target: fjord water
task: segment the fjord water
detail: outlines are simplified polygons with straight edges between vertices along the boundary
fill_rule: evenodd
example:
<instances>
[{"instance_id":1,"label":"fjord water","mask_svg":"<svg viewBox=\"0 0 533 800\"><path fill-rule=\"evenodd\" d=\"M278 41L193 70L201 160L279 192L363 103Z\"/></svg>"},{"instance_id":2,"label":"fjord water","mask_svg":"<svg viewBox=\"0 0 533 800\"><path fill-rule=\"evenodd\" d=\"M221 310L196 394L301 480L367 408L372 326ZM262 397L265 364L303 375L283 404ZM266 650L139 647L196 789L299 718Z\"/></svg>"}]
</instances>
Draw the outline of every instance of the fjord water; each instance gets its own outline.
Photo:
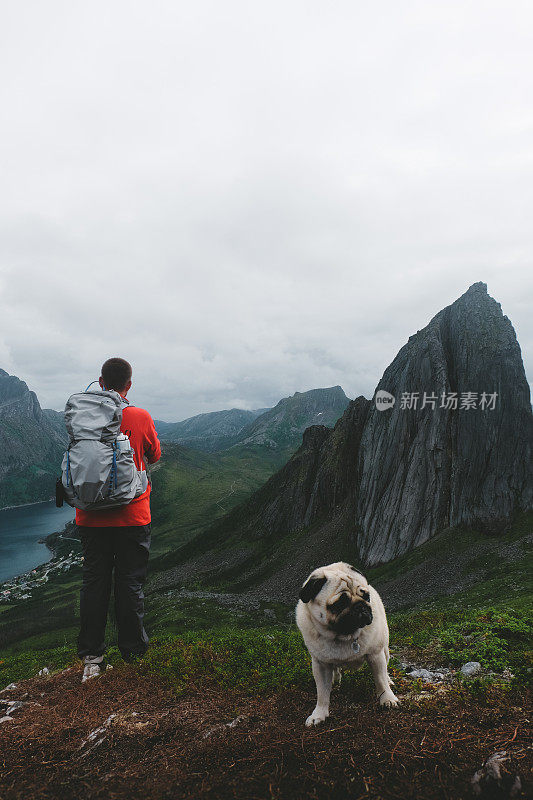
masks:
<instances>
[{"instance_id":1,"label":"fjord water","mask_svg":"<svg viewBox=\"0 0 533 800\"><path fill-rule=\"evenodd\" d=\"M49 560L51 556L50 550L43 544L39 544L38 540L63 529L66 523L74 519L74 509L67 505L57 509L53 501L48 501L30 505L0 510L0 582L24 573Z\"/></svg>"}]
</instances>

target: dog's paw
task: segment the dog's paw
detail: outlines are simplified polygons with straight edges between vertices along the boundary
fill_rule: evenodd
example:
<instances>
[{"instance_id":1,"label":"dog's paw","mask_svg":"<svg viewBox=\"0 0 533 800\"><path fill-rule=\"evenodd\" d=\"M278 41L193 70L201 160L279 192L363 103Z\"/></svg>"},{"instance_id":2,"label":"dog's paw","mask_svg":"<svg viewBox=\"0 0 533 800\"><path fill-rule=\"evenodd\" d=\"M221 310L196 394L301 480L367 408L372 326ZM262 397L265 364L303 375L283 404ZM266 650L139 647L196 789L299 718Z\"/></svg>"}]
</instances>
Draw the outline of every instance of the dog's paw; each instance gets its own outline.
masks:
<instances>
[{"instance_id":1,"label":"dog's paw","mask_svg":"<svg viewBox=\"0 0 533 800\"><path fill-rule=\"evenodd\" d=\"M401 703L391 690L387 690L380 696L379 700L380 708L385 709L390 708L398 706Z\"/></svg>"},{"instance_id":2,"label":"dog's paw","mask_svg":"<svg viewBox=\"0 0 533 800\"><path fill-rule=\"evenodd\" d=\"M308 727L316 726L324 722L329 715L329 712L323 709L315 709L313 712L306 720L305 725Z\"/></svg>"}]
</instances>

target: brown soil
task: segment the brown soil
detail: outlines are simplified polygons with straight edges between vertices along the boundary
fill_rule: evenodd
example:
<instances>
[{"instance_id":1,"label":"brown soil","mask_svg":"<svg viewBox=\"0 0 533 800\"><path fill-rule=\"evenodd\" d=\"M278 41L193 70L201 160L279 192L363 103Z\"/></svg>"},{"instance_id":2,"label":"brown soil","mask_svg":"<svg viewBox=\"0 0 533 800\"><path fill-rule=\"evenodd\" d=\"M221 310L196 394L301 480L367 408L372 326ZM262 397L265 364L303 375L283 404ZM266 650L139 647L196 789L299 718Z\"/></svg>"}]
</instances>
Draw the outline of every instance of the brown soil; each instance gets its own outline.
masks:
<instances>
[{"instance_id":1,"label":"brown soil","mask_svg":"<svg viewBox=\"0 0 533 800\"><path fill-rule=\"evenodd\" d=\"M332 716L325 726L306 730L303 722L313 706L313 689L285 691L278 694L247 696L217 687L194 687L179 697L162 682L127 666L110 671L103 676L80 686L80 669L72 669L45 679L32 679L0 695L0 699L20 699L29 703L13 714L13 720L0 724L0 794L4 800L58 798L82 800L86 798L177 800L181 798L291 798L358 798L420 800L471 798L470 779L492 753L505 749L512 759L504 765L509 776L521 775L523 798L532 788L528 780L532 759L525 698L496 696L487 701L470 701L456 692L436 693L423 700L408 701L399 709L381 714L374 703L353 697L349 689L340 689L332 699ZM103 726L103 731L83 746L90 733ZM113 712L116 716L104 727Z\"/></svg>"}]
</instances>

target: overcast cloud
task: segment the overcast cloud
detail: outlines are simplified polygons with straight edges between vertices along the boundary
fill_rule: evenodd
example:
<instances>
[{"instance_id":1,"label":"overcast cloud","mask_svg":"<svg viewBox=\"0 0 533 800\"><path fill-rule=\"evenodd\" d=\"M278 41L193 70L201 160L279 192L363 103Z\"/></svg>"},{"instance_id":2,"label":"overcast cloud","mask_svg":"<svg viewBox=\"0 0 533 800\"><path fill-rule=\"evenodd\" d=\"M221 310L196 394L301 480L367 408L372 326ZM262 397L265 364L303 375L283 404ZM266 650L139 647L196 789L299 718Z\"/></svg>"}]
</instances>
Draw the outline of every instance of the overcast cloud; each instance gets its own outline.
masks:
<instances>
[{"instance_id":1,"label":"overcast cloud","mask_svg":"<svg viewBox=\"0 0 533 800\"><path fill-rule=\"evenodd\" d=\"M371 394L383 371L407 338L476 281L483 280L515 325L530 381L533 375L533 247L533 11L530 2L316 2L312 0L196 2L23 1L3 5L0 35L0 126L2 170L0 190L0 366L27 381L45 407L63 408L66 397L98 376L103 359L122 354L135 365L132 400L167 421L221 408L270 406L294 391L341 384L348 395Z\"/></svg>"}]
</instances>

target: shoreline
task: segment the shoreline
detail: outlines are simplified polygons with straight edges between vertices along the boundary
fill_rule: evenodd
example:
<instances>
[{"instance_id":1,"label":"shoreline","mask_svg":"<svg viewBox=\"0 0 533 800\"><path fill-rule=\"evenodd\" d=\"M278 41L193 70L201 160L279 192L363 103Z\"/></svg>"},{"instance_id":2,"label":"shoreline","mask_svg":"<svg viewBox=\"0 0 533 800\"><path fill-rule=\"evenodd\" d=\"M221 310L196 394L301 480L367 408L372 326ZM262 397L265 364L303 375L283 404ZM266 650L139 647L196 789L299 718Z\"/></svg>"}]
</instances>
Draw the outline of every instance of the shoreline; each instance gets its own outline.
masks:
<instances>
[{"instance_id":1,"label":"shoreline","mask_svg":"<svg viewBox=\"0 0 533 800\"><path fill-rule=\"evenodd\" d=\"M30 575L33 570L38 570L45 567L55 558L59 557L59 549L57 546L57 539L67 531L68 527L72 524L73 520L69 520L63 524L63 527L46 534L42 534L38 539L34 540L38 545L45 545L47 558L36 565L28 569L0 579L0 587L5 583L18 580ZM9 508L13 509L17 509L34 506L39 504L51 502L52 501L39 501ZM9 509L0 509L0 513Z\"/></svg>"},{"instance_id":2,"label":"shoreline","mask_svg":"<svg viewBox=\"0 0 533 800\"><path fill-rule=\"evenodd\" d=\"M44 500L34 501L33 502L7 506L0 508L0 512L10 510L22 508L29 507L43 503L53 502L54 497L49 498Z\"/></svg>"},{"instance_id":3,"label":"shoreline","mask_svg":"<svg viewBox=\"0 0 533 800\"><path fill-rule=\"evenodd\" d=\"M49 554L49 558L26 571L21 573L16 574L6 578L0 579L0 588L6 583L13 581L17 581L19 579L30 575L33 570L37 570L43 567L48 564L55 556L56 558L56 553L46 542L38 540L38 544L44 544Z\"/></svg>"},{"instance_id":4,"label":"shoreline","mask_svg":"<svg viewBox=\"0 0 533 800\"><path fill-rule=\"evenodd\" d=\"M57 534L53 533L48 535L48 536L38 540L39 545L40 544L44 544L48 551L52 554L51 558L55 556L56 555L56 551L53 546L52 544L48 543L47 539ZM49 563L47 562L42 562L45 563Z\"/></svg>"},{"instance_id":5,"label":"shoreline","mask_svg":"<svg viewBox=\"0 0 533 800\"><path fill-rule=\"evenodd\" d=\"M58 543L61 541L63 533L68 532L68 526L73 523L68 522L61 531L55 531L38 540L38 544L44 544L51 555L47 560L19 574L0 580L0 590L5 590L6 585L12 587L22 581L26 584L24 591L30 591L41 583L42 573L45 572L45 579L63 562L71 556L71 551L68 556L62 555ZM20 599L26 599L23 595Z\"/></svg>"}]
</instances>

